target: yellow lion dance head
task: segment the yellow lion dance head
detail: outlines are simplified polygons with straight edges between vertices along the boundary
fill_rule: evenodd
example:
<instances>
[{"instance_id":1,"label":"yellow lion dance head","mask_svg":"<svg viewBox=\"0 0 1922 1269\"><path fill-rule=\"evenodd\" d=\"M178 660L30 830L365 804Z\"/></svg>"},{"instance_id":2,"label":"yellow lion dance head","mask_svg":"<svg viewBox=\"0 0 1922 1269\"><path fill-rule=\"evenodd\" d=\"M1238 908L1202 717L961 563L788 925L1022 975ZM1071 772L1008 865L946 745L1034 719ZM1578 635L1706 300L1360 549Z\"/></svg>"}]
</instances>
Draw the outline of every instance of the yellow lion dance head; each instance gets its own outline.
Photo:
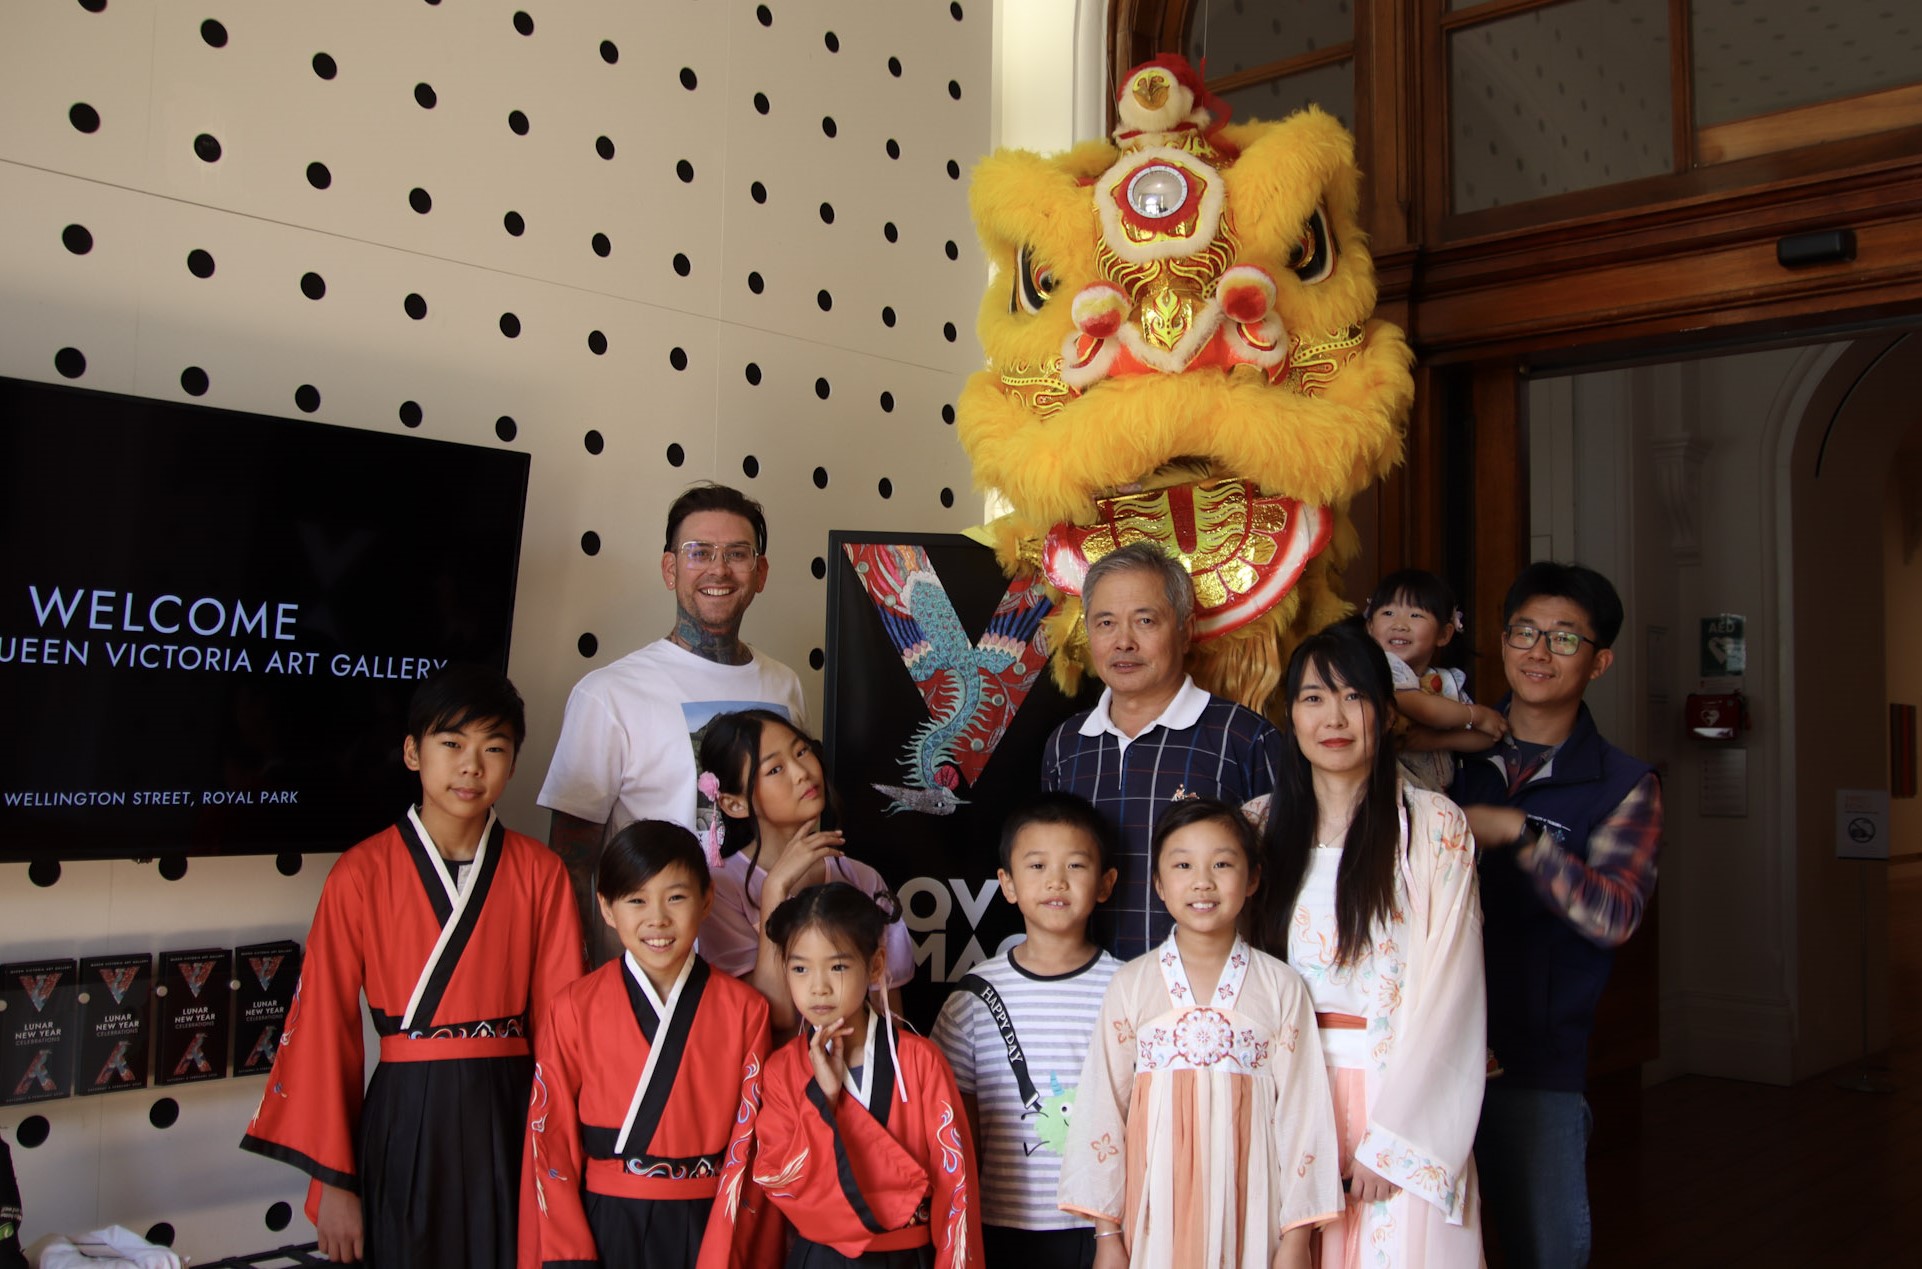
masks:
<instances>
[{"instance_id":1,"label":"yellow lion dance head","mask_svg":"<svg viewBox=\"0 0 1922 1269\"><path fill-rule=\"evenodd\" d=\"M1072 691L1087 660L1078 591L1086 566L1121 544L1153 540L1182 559L1197 586L1193 673L1208 690L1265 710L1295 642L1344 614L1338 574L1358 549L1348 503L1398 462L1413 389L1410 352L1398 327L1371 318L1377 286L1357 211L1359 175L1351 136L1316 107L1275 122L1233 123L1182 58L1164 56L1131 71L1119 92L1116 140L1085 143L1060 156L998 151L976 167L971 212L994 270L977 322L989 365L971 377L959 400L958 430L980 488L996 490L1014 509L987 529L1005 569L1041 568L1058 602L1047 629L1057 681Z\"/></svg>"}]
</instances>

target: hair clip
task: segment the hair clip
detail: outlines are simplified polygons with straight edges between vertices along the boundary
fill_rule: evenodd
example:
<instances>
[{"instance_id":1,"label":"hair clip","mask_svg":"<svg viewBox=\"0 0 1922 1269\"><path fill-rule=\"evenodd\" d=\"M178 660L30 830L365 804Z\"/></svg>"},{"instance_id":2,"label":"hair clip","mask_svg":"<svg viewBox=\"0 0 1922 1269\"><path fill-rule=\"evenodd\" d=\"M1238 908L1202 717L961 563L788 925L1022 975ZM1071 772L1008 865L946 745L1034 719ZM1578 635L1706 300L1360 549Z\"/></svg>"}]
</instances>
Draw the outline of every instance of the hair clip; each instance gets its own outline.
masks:
<instances>
[{"instance_id":1,"label":"hair clip","mask_svg":"<svg viewBox=\"0 0 1922 1269\"><path fill-rule=\"evenodd\" d=\"M711 872L718 871L721 865L721 846L724 834L723 814L718 803L720 791L718 776L712 772L704 771L699 773L697 780L697 790L713 804L713 814L707 827L701 836L701 846Z\"/></svg>"},{"instance_id":2,"label":"hair clip","mask_svg":"<svg viewBox=\"0 0 1922 1269\"><path fill-rule=\"evenodd\" d=\"M1459 633L1465 629L1462 610L1458 607L1453 611L1452 618L1452 624L1455 631Z\"/></svg>"}]
</instances>

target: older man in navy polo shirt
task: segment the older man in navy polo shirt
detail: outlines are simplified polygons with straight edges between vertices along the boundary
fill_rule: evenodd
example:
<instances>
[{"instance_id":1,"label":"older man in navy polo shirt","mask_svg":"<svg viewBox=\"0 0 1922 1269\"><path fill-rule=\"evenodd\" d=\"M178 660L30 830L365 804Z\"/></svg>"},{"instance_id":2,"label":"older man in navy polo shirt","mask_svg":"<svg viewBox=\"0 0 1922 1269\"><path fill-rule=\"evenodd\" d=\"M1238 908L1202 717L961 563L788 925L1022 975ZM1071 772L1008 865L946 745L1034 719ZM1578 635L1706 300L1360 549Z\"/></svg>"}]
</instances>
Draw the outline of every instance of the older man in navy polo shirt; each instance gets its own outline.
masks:
<instances>
[{"instance_id":1,"label":"older man in navy polo shirt","mask_svg":"<svg viewBox=\"0 0 1922 1269\"><path fill-rule=\"evenodd\" d=\"M1050 737L1044 756L1043 785L1088 798L1117 830L1119 880L1109 901L1096 911L1096 938L1122 960L1144 953L1165 938L1173 922L1154 896L1148 862L1154 821L1172 801L1204 795L1237 804L1273 791L1282 739L1274 726L1256 713L1200 689L1184 669L1193 631L1194 593L1186 568L1156 545L1137 542L1106 555L1089 568L1082 588L1091 657L1105 689L1095 708L1067 719Z\"/></svg>"}]
</instances>

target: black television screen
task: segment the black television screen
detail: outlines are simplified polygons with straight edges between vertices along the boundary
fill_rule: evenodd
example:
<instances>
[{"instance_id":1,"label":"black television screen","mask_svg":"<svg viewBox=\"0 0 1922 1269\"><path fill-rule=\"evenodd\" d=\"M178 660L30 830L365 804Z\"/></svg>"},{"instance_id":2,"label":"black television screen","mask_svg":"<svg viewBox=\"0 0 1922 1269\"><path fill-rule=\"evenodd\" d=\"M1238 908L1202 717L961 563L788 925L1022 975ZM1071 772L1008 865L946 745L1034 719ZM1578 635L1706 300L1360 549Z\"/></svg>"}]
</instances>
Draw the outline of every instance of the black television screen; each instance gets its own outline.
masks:
<instances>
[{"instance_id":1,"label":"black television screen","mask_svg":"<svg viewBox=\"0 0 1922 1269\"><path fill-rule=\"evenodd\" d=\"M521 453L0 379L0 860L147 857L171 853L251 853L341 849L396 819L418 787L399 759L407 703L420 678L452 660L507 666L529 460Z\"/></svg>"}]
</instances>

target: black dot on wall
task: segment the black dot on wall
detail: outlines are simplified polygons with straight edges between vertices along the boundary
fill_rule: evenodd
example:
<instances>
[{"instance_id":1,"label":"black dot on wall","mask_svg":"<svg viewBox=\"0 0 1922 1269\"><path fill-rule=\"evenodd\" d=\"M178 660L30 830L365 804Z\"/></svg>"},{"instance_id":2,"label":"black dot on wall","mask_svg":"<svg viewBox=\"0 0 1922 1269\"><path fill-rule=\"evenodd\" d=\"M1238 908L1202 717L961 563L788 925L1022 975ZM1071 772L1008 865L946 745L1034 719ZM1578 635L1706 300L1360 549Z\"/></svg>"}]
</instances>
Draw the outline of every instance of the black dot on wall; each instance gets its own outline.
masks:
<instances>
[{"instance_id":1,"label":"black dot on wall","mask_svg":"<svg viewBox=\"0 0 1922 1269\"><path fill-rule=\"evenodd\" d=\"M181 387L189 396L198 397L205 395L211 385L208 374L203 368L196 366L189 366L182 370L180 378Z\"/></svg>"},{"instance_id":2,"label":"black dot on wall","mask_svg":"<svg viewBox=\"0 0 1922 1269\"><path fill-rule=\"evenodd\" d=\"M891 328L896 324L896 317L895 310L890 306L886 306L882 309L881 318L884 326Z\"/></svg>"},{"instance_id":3,"label":"black dot on wall","mask_svg":"<svg viewBox=\"0 0 1922 1269\"><path fill-rule=\"evenodd\" d=\"M678 253L673 257L672 264L674 272L682 278L688 277L691 272L691 260L683 253Z\"/></svg>"},{"instance_id":4,"label":"black dot on wall","mask_svg":"<svg viewBox=\"0 0 1922 1269\"><path fill-rule=\"evenodd\" d=\"M326 295L326 284L322 276L315 272L310 271L303 274L300 280L300 288L302 292L308 299L318 301Z\"/></svg>"},{"instance_id":5,"label":"black dot on wall","mask_svg":"<svg viewBox=\"0 0 1922 1269\"><path fill-rule=\"evenodd\" d=\"M521 332L521 321L513 312L506 312L501 315L499 322L499 328L504 336L511 339L518 337Z\"/></svg>"},{"instance_id":6,"label":"black dot on wall","mask_svg":"<svg viewBox=\"0 0 1922 1269\"><path fill-rule=\"evenodd\" d=\"M267 1209L264 1220L266 1228L273 1232L284 1231L292 1222L292 1209L290 1204L284 1201L277 1201Z\"/></svg>"},{"instance_id":7,"label":"black dot on wall","mask_svg":"<svg viewBox=\"0 0 1922 1269\"><path fill-rule=\"evenodd\" d=\"M824 288L817 293L817 305L824 312L831 311L833 303L831 293Z\"/></svg>"},{"instance_id":8,"label":"black dot on wall","mask_svg":"<svg viewBox=\"0 0 1922 1269\"><path fill-rule=\"evenodd\" d=\"M943 324L943 336L946 341L952 343L956 341L958 336L957 328L953 322L948 322Z\"/></svg>"},{"instance_id":9,"label":"black dot on wall","mask_svg":"<svg viewBox=\"0 0 1922 1269\"><path fill-rule=\"evenodd\" d=\"M890 243L896 243L898 240L898 230L896 226L893 222L888 222L884 224L883 234L886 240Z\"/></svg>"},{"instance_id":10,"label":"black dot on wall","mask_svg":"<svg viewBox=\"0 0 1922 1269\"><path fill-rule=\"evenodd\" d=\"M950 12L953 19L958 22L963 21L963 10L962 5L956 0L950 4Z\"/></svg>"},{"instance_id":11,"label":"black dot on wall","mask_svg":"<svg viewBox=\"0 0 1922 1269\"><path fill-rule=\"evenodd\" d=\"M303 857L298 850L287 850L277 853L275 861L276 871L281 875L291 877L299 874L303 866Z\"/></svg>"},{"instance_id":12,"label":"black dot on wall","mask_svg":"<svg viewBox=\"0 0 1922 1269\"><path fill-rule=\"evenodd\" d=\"M813 648L809 654L809 663L812 670L821 670L825 662L824 651L819 648Z\"/></svg>"},{"instance_id":13,"label":"black dot on wall","mask_svg":"<svg viewBox=\"0 0 1922 1269\"><path fill-rule=\"evenodd\" d=\"M204 162L213 163L218 161L222 153L220 142L212 134L203 133L196 136L193 143L194 153Z\"/></svg>"},{"instance_id":14,"label":"black dot on wall","mask_svg":"<svg viewBox=\"0 0 1922 1269\"><path fill-rule=\"evenodd\" d=\"M745 366L744 375L747 382L750 386L758 386L762 380L762 371L758 364L750 362Z\"/></svg>"},{"instance_id":15,"label":"black dot on wall","mask_svg":"<svg viewBox=\"0 0 1922 1269\"><path fill-rule=\"evenodd\" d=\"M312 414L318 410L321 400L320 392L313 384L303 384L298 387L295 394L295 405L303 412Z\"/></svg>"},{"instance_id":16,"label":"black dot on wall","mask_svg":"<svg viewBox=\"0 0 1922 1269\"><path fill-rule=\"evenodd\" d=\"M611 239L604 233L595 233L590 241L591 248L596 255L602 258L608 257L611 253Z\"/></svg>"},{"instance_id":17,"label":"black dot on wall","mask_svg":"<svg viewBox=\"0 0 1922 1269\"><path fill-rule=\"evenodd\" d=\"M306 170L306 176L310 185L317 190L326 190L331 184L331 172L324 163L316 161L309 164Z\"/></svg>"},{"instance_id":18,"label":"black dot on wall","mask_svg":"<svg viewBox=\"0 0 1922 1269\"><path fill-rule=\"evenodd\" d=\"M812 480L817 489L826 489L829 479L828 471L823 467L818 466L813 469Z\"/></svg>"},{"instance_id":19,"label":"black dot on wall","mask_svg":"<svg viewBox=\"0 0 1922 1269\"><path fill-rule=\"evenodd\" d=\"M892 393L888 391L884 391L880 394L879 403L881 410L885 413L891 413L894 408L894 398Z\"/></svg>"},{"instance_id":20,"label":"black dot on wall","mask_svg":"<svg viewBox=\"0 0 1922 1269\"><path fill-rule=\"evenodd\" d=\"M675 371L685 371L689 363L689 359L685 350L677 346L671 349L669 356L670 364Z\"/></svg>"},{"instance_id":21,"label":"black dot on wall","mask_svg":"<svg viewBox=\"0 0 1922 1269\"><path fill-rule=\"evenodd\" d=\"M56 352L54 359L55 368L62 376L71 379L77 379L86 372L86 360L84 355L79 349L68 346L60 349Z\"/></svg>"},{"instance_id":22,"label":"black dot on wall","mask_svg":"<svg viewBox=\"0 0 1922 1269\"><path fill-rule=\"evenodd\" d=\"M742 465L743 474L751 479L758 477L760 467L757 456L748 455L743 458Z\"/></svg>"},{"instance_id":23,"label":"black dot on wall","mask_svg":"<svg viewBox=\"0 0 1922 1269\"><path fill-rule=\"evenodd\" d=\"M583 439L584 447L590 455L599 455L604 451L605 441L602 432L591 428L585 434Z\"/></svg>"},{"instance_id":24,"label":"black dot on wall","mask_svg":"<svg viewBox=\"0 0 1922 1269\"><path fill-rule=\"evenodd\" d=\"M148 1228L145 1234L146 1241L157 1246L171 1248L177 1235L173 1225L167 1222L160 1222Z\"/></svg>"},{"instance_id":25,"label":"black dot on wall","mask_svg":"<svg viewBox=\"0 0 1922 1269\"><path fill-rule=\"evenodd\" d=\"M312 59L312 67L316 75L323 80L333 80L338 72L338 67L334 57L324 52L317 52Z\"/></svg>"},{"instance_id":26,"label":"black dot on wall","mask_svg":"<svg viewBox=\"0 0 1922 1269\"><path fill-rule=\"evenodd\" d=\"M890 478L883 477L879 481L877 487L877 492L882 499L891 499L893 488Z\"/></svg>"},{"instance_id":27,"label":"black dot on wall","mask_svg":"<svg viewBox=\"0 0 1922 1269\"><path fill-rule=\"evenodd\" d=\"M203 249L193 249L187 255L187 267L195 277L203 279L211 277L215 270L215 261L211 254Z\"/></svg>"},{"instance_id":28,"label":"black dot on wall","mask_svg":"<svg viewBox=\"0 0 1922 1269\"><path fill-rule=\"evenodd\" d=\"M747 278L747 285L751 293L758 295L763 293L765 285L762 275L757 271L751 271Z\"/></svg>"},{"instance_id":29,"label":"black dot on wall","mask_svg":"<svg viewBox=\"0 0 1922 1269\"><path fill-rule=\"evenodd\" d=\"M835 212L831 203L823 202L819 209L819 215L824 224L833 225L835 218Z\"/></svg>"},{"instance_id":30,"label":"black dot on wall","mask_svg":"<svg viewBox=\"0 0 1922 1269\"><path fill-rule=\"evenodd\" d=\"M825 46L830 53L838 53L840 46L838 35L834 32L830 30L825 33L824 38L824 42Z\"/></svg>"},{"instance_id":31,"label":"black dot on wall","mask_svg":"<svg viewBox=\"0 0 1922 1269\"><path fill-rule=\"evenodd\" d=\"M949 425L953 425L956 417L954 408L952 404L944 404L941 410L941 416L944 422Z\"/></svg>"},{"instance_id":32,"label":"black dot on wall","mask_svg":"<svg viewBox=\"0 0 1922 1269\"><path fill-rule=\"evenodd\" d=\"M405 400L398 409L398 417L403 426L410 428L417 428L421 425L424 416L422 408L417 401Z\"/></svg>"},{"instance_id":33,"label":"black dot on wall","mask_svg":"<svg viewBox=\"0 0 1922 1269\"><path fill-rule=\"evenodd\" d=\"M587 342L590 352L597 356L604 355L608 347L608 341L604 333L598 330L592 330L588 335Z\"/></svg>"},{"instance_id":34,"label":"black dot on wall","mask_svg":"<svg viewBox=\"0 0 1922 1269\"><path fill-rule=\"evenodd\" d=\"M530 122L528 117L523 111L516 109L511 111L508 116L508 126L517 136L526 136L530 129Z\"/></svg>"},{"instance_id":35,"label":"black dot on wall","mask_svg":"<svg viewBox=\"0 0 1922 1269\"><path fill-rule=\"evenodd\" d=\"M827 116L822 119L821 125L824 135L831 139L837 136L838 128L835 120L831 116Z\"/></svg>"},{"instance_id":36,"label":"black dot on wall","mask_svg":"<svg viewBox=\"0 0 1922 1269\"><path fill-rule=\"evenodd\" d=\"M428 306L423 296L417 293L409 293L404 299L403 304L404 310L408 317L416 321L424 319L428 311Z\"/></svg>"},{"instance_id":37,"label":"black dot on wall","mask_svg":"<svg viewBox=\"0 0 1922 1269\"><path fill-rule=\"evenodd\" d=\"M769 7L765 4L757 5L756 12L757 21L764 27L771 27L773 22L773 16Z\"/></svg>"},{"instance_id":38,"label":"black dot on wall","mask_svg":"<svg viewBox=\"0 0 1922 1269\"><path fill-rule=\"evenodd\" d=\"M954 494L951 488L943 487L940 491L939 497L941 504L944 508L952 508L955 500Z\"/></svg>"},{"instance_id":39,"label":"black dot on wall","mask_svg":"<svg viewBox=\"0 0 1922 1269\"><path fill-rule=\"evenodd\" d=\"M694 168L690 161L686 159L677 160L676 169L677 178L684 183L692 183L695 176Z\"/></svg>"},{"instance_id":40,"label":"black dot on wall","mask_svg":"<svg viewBox=\"0 0 1922 1269\"><path fill-rule=\"evenodd\" d=\"M590 530L583 533L580 540L581 548L584 554L591 557L597 555L601 548L601 540L598 533Z\"/></svg>"},{"instance_id":41,"label":"black dot on wall","mask_svg":"<svg viewBox=\"0 0 1922 1269\"><path fill-rule=\"evenodd\" d=\"M886 143L885 148L889 158L892 160L898 160L901 152L898 141L890 137Z\"/></svg>"},{"instance_id":42,"label":"black dot on wall","mask_svg":"<svg viewBox=\"0 0 1922 1269\"><path fill-rule=\"evenodd\" d=\"M951 159L946 162L946 171L951 180L958 180L961 174L961 170L957 161Z\"/></svg>"},{"instance_id":43,"label":"black dot on wall","mask_svg":"<svg viewBox=\"0 0 1922 1269\"><path fill-rule=\"evenodd\" d=\"M620 57L618 46L612 40L604 40L600 42L599 51L604 62L611 65L617 63Z\"/></svg>"},{"instance_id":44,"label":"black dot on wall","mask_svg":"<svg viewBox=\"0 0 1922 1269\"><path fill-rule=\"evenodd\" d=\"M596 138L595 147L596 151L600 158L611 161L616 155L616 146L608 136L602 135ZM692 179L690 176L682 179Z\"/></svg>"},{"instance_id":45,"label":"black dot on wall","mask_svg":"<svg viewBox=\"0 0 1922 1269\"><path fill-rule=\"evenodd\" d=\"M813 577L818 580L825 579L827 568L825 558L817 556L812 559L810 567Z\"/></svg>"},{"instance_id":46,"label":"black dot on wall","mask_svg":"<svg viewBox=\"0 0 1922 1269\"><path fill-rule=\"evenodd\" d=\"M766 204L768 193L766 187L763 183L757 180L750 186L750 195L757 204Z\"/></svg>"},{"instance_id":47,"label":"black dot on wall","mask_svg":"<svg viewBox=\"0 0 1922 1269\"><path fill-rule=\"evenodd\" d=\"M695 71L687 67L682 67L679 73L679 79L685 90L692 91L698 87L698 77Z\"/></svg>"},{"instance_id":48,"label":"black dot on wall","mask_svg":"<svg viewBox=\"0 0 1922 1269\"><path fill-rule=\"evenodd\" d=\"M14 1134L15 1139L23 1148L34 1149L45 1143L50 1133L50 1124L46 1117L39 1115L31 1115L19 1122Z\"/></svg>"},{"instance_id":49,"label":"black dot on wall","mask_svg":"<svg viewBox=\"0 0 1922 1269\"><path fill-rule=\"evenodd\" d=\"M178 881L186 875L188 868L188 861L185 855L177 852L162 854L158 859L157 870L162 878L169 881Z\"/></svg>"},{"instance_id":50,"label":"black dot on wall","mask_svg":"<svg viewBox=\"0 0 1922 1269\"><path fill-rule=\"evenodd\" d=\"M948 240L945 244L944 250L947 257L950 261L958 260L958 246L956 242L952 240Z\"/></svg>"},{"instance_id":51,"label":"black dot on wall","mask_svg":"<svg viewBox=\"0 0 1922 1269\"><path fill-rule=\"evenodd\" d=\"M82 102L73 104L69 112L70 123L76 130L84 134L91 134L99 129L101 121L97 110L89 104Z\"/></svg>"},{"instance_id":52,"label":"black dot on wall","mask_svg":"<svg viewBox=\"0 0 1922 1269\"><path fill-rule=\"evenodd\" d=\"M764 92L755 92L752 103L756 112L764 116L770 114L771 103Z\"/></svg>"},{"instance_id":53,"label":"black dot on wall","mask_svg":"<svg viewBox=\"0 0 1922 1269\"><path fill-rule=\"evenodd\" d=\"M417 83L414 92L414 96L418 105L424 109L433 109L437 103L437 95L432 86L425 82Z\"/></svg>"},{"instance_id":54,"label":"black dot on wall","mask_svg":"<svg viewBox=\"0 0 1922 1269\"><path fill-rule=\"evenodd\" d=\"M62 869L58 859L35 859L29 866L28 878L32 884L40 888L52 887L60 878Z\"/></svg>"},{"instance_id":55,"label":"black dot on wall","mask_svg":"<svg viewBox=\"0 0 1922 1269\"><path fill-rule=\"evenodd\" d=\"M150 1106L149 1117L150 1124L157 1129L164 1130L171 1127L177 1122L179 1115L179 1106L177 1101L170 1097L163 1097L158 1099Z\"/></svg>"},{"instance_id":56,"label":"black dot on wall","mask_svg":"<svg viewBox=\"0 0 1922 1269\"><path fill-rule=\"evenodd\" d=\"M408 199L410 207L417 213L424 215L430 212L432 207L432 200L430 195L424 188L416 187L409 191Z\"/></svg>"},{"instance_id":57,"label":"black dot on wall","mask_svg":"<svg viewBox=\"0 0 1922 1269\"><path fill-rule=\"evenodd\" d=\"M201 37L207 45L216 49L224 47L228 41L228 32L222 23L213 19L206 19L201 25L200 29Z\"/></svg>"},{"instance_id":58,"label":"black dot on wall","mask_svg":"<svg viewBox=\"0 0 1922 1269\"><path fill-rule=\"evenodd\" d=\"M502 415L497 418L494 430L500 441L510 443L515 440L518 430L518 425L512 417L507 415Z\"/></svg>"},{"instance_id":59,"label":"black dot on wall","mask_svg":"<svg viewBox=\"0 0 1922 1269\"><path fill-rule=\"evenodd\" d=\"M525 231L525 221L519 212L510 210L503 216L503 225L506 231L512 236L521 236Z\"/></svg>"},{"instance_id":60,"label":"black dot on wall","mask_svg":"<svg viewBox=\"0 0 1922 1269\"><path fill-rule=\"evenodd\" d=\"M93 247L93 238L89 230L78 224L70 224L62 231L62 242L66 249L77 255L87 254Z\"/></svg>"},{"instance_id":61,"label":"black dot on wall","mask_svg":"<svg viewBox=\"0 0 1922 1269\"><path fill-rule=\"evenodd\" d=\"M598 650L598 641L595 635L589 631L580 635L577 641L577 648L582 658L592 658Z\"/></svg>"},{"instance_id":62,"label":"black dot on wall","mask_svg":"<svg viewBox=\"0 0 1922 1269\"><path fill-rule=\"evenodd\" d=\"M665 456L670 466L678 468L685 463L685 451L679 443L670 443L666 449Z\"/></svg>"},{"instance_id":63,"label":"black dot on wall","mask_svg":"<svg viewBox=\"0 0 1922 1269\"><path fill-rule=\"evenodd\" d=\"M817 377L814 386L816 397L822 400L828 400L832 391L830 381L824 377Z\"/></svg>"},{"instance_id":64,"label":"black dot on wall","mask_svg":"<svg viewBox=\"0 0 1922 1269\"><path fill-rule=\"evenodd\" d=\"M959 100L962 96L962 89L958 82L954 80L950 80L947 87L950 97L955 100Z\"/></svg>"},{"instance_id":65,"label":"black dot on wall","mask_svg":"<svg viewBox=\"0 0 1922 1269\"><path fill-rule=\"evenodd\" d=\"M97 14L104 11L106 4L106 0L79 0L80 7L88 12Z\"/></svg>"},{"instance_id":66,"label":"black dot on wall","mask_svg":"<svg viewBox=\"0 0 1922 1269\"><path fill-rule=\"evenodd\" d=\"M903 74L903 67L898 57L890 56L887 62L887 67L891 76L898 78Z\"/></svg>"},{"instance_id":67,"label":"black dot on wall","mask_svg":"<svg viewBox=\"0 0 1922 1269\"><path fill-rule=\"evenodd\" d=\"M523 36L531 36L534 31L534 20L526 11L516 11L513 16L512 21L515 30Z\"/></svg>"}]
</instances>

